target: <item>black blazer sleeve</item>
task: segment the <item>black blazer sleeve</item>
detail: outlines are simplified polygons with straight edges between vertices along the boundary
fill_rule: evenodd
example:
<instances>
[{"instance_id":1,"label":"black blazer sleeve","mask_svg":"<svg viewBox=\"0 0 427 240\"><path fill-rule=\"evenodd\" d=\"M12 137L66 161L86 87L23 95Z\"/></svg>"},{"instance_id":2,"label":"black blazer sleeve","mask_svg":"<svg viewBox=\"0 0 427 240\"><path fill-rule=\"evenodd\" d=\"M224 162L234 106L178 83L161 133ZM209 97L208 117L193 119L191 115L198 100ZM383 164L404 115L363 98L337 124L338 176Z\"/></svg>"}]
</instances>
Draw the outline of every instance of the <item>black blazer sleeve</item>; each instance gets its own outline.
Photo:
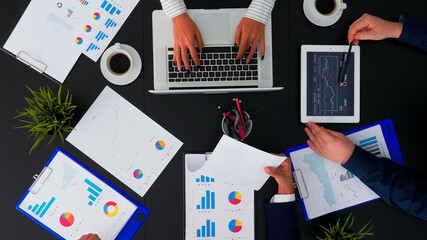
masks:
<instances>
[{"instance_id":1,"label":"black blazer sleeve","mask_svg":"<svg viewBox=\"0 0 427 240\"><path fill-rule=\"evenodd\" d=\"M265 213L267 218L268 228L268 232L269 240L300 240L300 233L297 220L296 201L280 203L268 203L264 204Z\"/></svg>"},{"instance_id":2,"label":"black blazer sleeve","mask_svg":"<svg viewBox=\"0 0 427 240\"><path fill-rule=\"evenodd\" d=\"M385 201L390 205L397 206L408 212L425 220L427 220L427 179L418 177L415 172L397 164L386 158L378 158L362 149L356 146L355 150L349 160L342 166L354 174Z\"/></svg>"},{"instance_id":3,"label":"black blazer sleeve","mask_svg":"<svg viewBox=\"0 0 427 240\"><path fill-rule=\"evenodd\" d=\"M399 21L403 23L403 27L402 32L400 36L397 40L413 45L419 48L424 51L427 51L427 19L418 19L408 16L401 16Z\"/></svg>"}]
</instances>

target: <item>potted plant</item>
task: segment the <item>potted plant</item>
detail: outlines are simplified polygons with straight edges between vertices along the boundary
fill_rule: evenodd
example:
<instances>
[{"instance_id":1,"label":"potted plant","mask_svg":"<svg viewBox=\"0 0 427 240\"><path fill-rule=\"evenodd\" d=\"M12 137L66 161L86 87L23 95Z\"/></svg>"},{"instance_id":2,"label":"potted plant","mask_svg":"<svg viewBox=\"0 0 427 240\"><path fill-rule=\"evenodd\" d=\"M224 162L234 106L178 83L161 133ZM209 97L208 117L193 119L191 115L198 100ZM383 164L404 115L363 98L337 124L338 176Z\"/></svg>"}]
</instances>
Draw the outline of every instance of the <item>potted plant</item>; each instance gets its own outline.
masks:
<instances>
[{"instance_id":1,"label":"potted plant","mask_svg":"<svg viewBox=\"0 0 427 240\"><path fill-rule=\"evenodd\" d=\"M316 236L318 240L354 240L361 239L367 236L372 236L375 234L370 232L371 228L372 230L373 225L371 225L365 232L365 230L372 220L369 221L366 225L362 227L359 231L355 232L351 229L353 224L354 218L351 213L347 218L343 225L340 225L340 219L333 225L329 224L329 228L327 228L321 225L320 226L324 231L325 237L323 238ZM351 223L350 221L349 223L350 219L351 217Z\"/></svg>"},{"instance_id":2,"label":"potted plant","mask_svg":"<svg viewBox=\"0 0 427 240\"><path fill-rule=\"evenodd\" d=\"M25 99L29 105L23 112L18 112L18 115L14 118L19 118L19 121L26 124L15 128L26 128L30 134L28 138L34 136L35 142L30 150L30 154L35 147L48 135L52 135L47 145L49 145L58 134L64 143L62 132L70 132L74 129L70 126L72 117L74 116L74 110L76 106L71 104L72 96L67 92L65 99L62 99L61 95L62 85L61 85L56 95L49 87L44 88L40 87L38 92L33 90L27 86L28 90L33 94L32 98L25 98Z\"/></svg>"}]
</instances>

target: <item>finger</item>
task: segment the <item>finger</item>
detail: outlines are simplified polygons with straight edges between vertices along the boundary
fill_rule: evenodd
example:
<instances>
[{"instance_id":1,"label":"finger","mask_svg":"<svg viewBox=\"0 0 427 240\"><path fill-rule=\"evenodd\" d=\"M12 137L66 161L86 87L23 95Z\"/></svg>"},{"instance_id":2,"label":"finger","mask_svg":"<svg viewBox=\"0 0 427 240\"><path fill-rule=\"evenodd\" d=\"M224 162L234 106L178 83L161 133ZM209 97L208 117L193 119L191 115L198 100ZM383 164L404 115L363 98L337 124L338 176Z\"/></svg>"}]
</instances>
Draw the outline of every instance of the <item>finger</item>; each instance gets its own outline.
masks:
<instances>
[{"instance_id":1,"label":"finger","mask_svg":"<svg viewBox=\"0 0 427 240\"><path fill-rule=\"evenodd\" d=\"M200 52L202 52L202 51L204 47L204 43L200 32L197 28L196 35L196 41Z\"/></svg>"},{"instance_id":2,"label":"finger","mask_svg":"<svg viewBox=\"0 0 427 240\"><path fill-rule=\"evenodd\" d=\"M261 60L264 60L265 52L265 37L263 33L263 35L260 43L261 45Z\"/></svg>"},{"instance_id":3,"label":"finger","mask_svg":"<svg viewBox=\"0 0 427 240\"><path fill-rule=\"evenodd\" d=\"M354 41L352 40L357 39L355 35L359 32L363 30L364 29L368 29L369 25L369 23L367 20L363 19L360 21L356 22L350 26L348 33L348 38L349 42Z\"/></svg>"},{"instance_id":4,"label":"finger","mask_svg":"<svg viewBox=\"0 0 427 240\"><path fill-rule=\"evenodd\" d=\"M318 154L321 155L319 149L311 142L313 141L307 140L307 144L308 144L310 148Z\"/></svg>"},{"instance_id":5,"label":"finger","mask_svg":"<svg viewBox=\"0 0 427 240\"><path fill-rule=\"evenodd\" d=\"M181 72L182 70L182 65L181 54L181 50L177 50L180 48L175 48L174 51L174 55L177 66L179 71Z\"/></svg>"},{"instance_id":6,"label":"finger","mask_svg":"<svg viewBox=\"0 0 427 240\"><path fill-rule=\"evenodd\" d=\"M312 122L310 122L306 125L308 126L318 142L324 142L323 139L324 138L325 130L321 128L321 127L316 124Z\"/></svg>"},{"instance_id":7,"label":"finger","mask_svg":"<svg viewBox=\"0 0 427 240\"><path fill-rule=\"evenodd\" d=\"M270 154L282 157L287 157L285 153L270 153Z\"/></svg>"},{"instance_id":8,"label":"finger","mask_svg":"<svg viewBox=\"0 0 427 240\"><path fill-rule=\"evenodd\" d=\"M241 44L239 46L239 50L236 58L237 60L242 58L244 53L245 53L249 46L248 41L247 43L247 39L243 38L241 41Z\"/></svg>"},{"instance_id":9,"label":"finger","mask_svg":"<svg viewBox=\"0 0 427 240\"><path fill-rule=\"evenodd\" d=\"M200 61L198 57L198 55L196 51L195 47L190 47L190 53L192 58L197 66L200 66Z\"/></svg>"},{"instance_id":10,"label":"finger","mask_svg":"<svg viewBox=\"0 0 427 240\"><path fill-rule=\"evenodd\" d=\"M358 31L355 26L361 22L365 18L365 14L363 15L351 24L348 31L348 37L349 43L354 40L354 34Z\"/></svg>"},{"instance_id":11,"label":"finger","mask_svg":"<svg viewBox=\"0 0 427 240\"><path fill-rule=\"evenodd\" d=\"M316 137L309 128L306 128L304 129L306 133L311 141L316 147L320 149L321 147L321 146L317 140Z\"/></svg>"},{"instance_id":12,"label":"finger","mask_svg":"<svg viewBox=\"0 0 427 240\"><path fill-rule=\"evenodd\" d=\"M236 30L235 39L235 43L238 45L236 46L240 46L241 37L242 33L242 29L240 25L239 25Z\"/></svg>"},{"instance_id":13,"label":"finger","mask_svg":"<svg viewBox=\"0 0 427 240\"><path fill-rule=\"evenodd\" d=\"M246 63L248 64L251 60L257 49L257 48L259 41L256 41L252 43L252 46L249 54L247 58L246 59Z\"/></svg>"},{"instance_id":14,"label":"finger","mask_svg":"<svg viewBox=\"0 0 427 240\"><path fill-rule=\"evenodd\" d=\"M82 236L81 236L79 240L87 240L87 234L86 234Z\"/></svg>"},{"instance_id":15,"label":"finger","mask_svg":"<svg viewBox=\"0 0 427 240\"><path fill-rule=\"evenodd\" d=\"M186 46L181 48L181 56L184 63L185 67L186 70L191 71L191 68L189 63L188 54L188 49Z\"/></svg>"},{"instance_id":16,"label":"finger","mask_svg":"<svg viewBox=\"0 0 427 240\"><path fill-rule=\"evenodd\" d=\"M265 167L264 170L267 174L273 177L275 176L275 168L271 167Z\"/></svg>"},{"instance_id":17,"label":"finger","mask_svg":"<svg viewBox=\"0 0 427 240\"><path fill-rule=\"evenodd\" d=\"M100 240L99 236L96 234L92 234L92 236L87 240Z\"/></svg>"},{"instance_id":18,"label":"finger","mask_svg":"<svg viewBox=\"0 0 427 240\"><path fill-rule=\"evenodd\" d=\"M337 137L341 137L342 135L343 134L332 130L326 129L325 130L331 135Z\"/></svg>"},{"instance_id":19,"label":"finger","mask_svg":"<svg viewBox=\"0 0 427 240\"><path fill-rule=\"evenodd\" d=\"M377 37L374 35L376 35L374 30L369 30L367 31L363 31L359 32L354 35L354 39L359 40L373 40Z\"/></svg>"}]
</instances>

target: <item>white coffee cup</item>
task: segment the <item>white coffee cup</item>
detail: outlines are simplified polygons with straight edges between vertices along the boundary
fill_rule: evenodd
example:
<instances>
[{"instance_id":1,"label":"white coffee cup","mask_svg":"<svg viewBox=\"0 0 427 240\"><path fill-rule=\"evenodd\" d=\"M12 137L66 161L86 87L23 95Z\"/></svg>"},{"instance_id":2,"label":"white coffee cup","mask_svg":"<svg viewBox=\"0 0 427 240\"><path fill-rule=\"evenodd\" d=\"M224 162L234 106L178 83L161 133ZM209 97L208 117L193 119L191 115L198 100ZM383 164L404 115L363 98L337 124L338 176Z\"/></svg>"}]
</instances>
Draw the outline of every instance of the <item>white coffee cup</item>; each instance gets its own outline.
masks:
<instances>
[{"instance_id":1,"label":"white coffee cup","mask_svg":"<svg viewBox=\"0 0 427 240\"><path fill-rule=\"evenodd\" d=\"M318 26L325 27L329 26L337 22L341 16L343 12L343 10L347 8L347 4L342 1L344 0L328 0L334 2L335 6L331 12L327 13L322 13L316 8L316 4L318 0L304 0L303 7L304 13L308 20L309 20L314 24Z\"/></svg>"},{"instance_id":2,"label":"white coffee cup","mask_svg":"<svg viewBox=\"0 0 427 240\"><path fill-rule=\"evenodd\" d=\"M107 68L110 73L116 76L123 76L130 72L130 69L131 71L133 65L133 61L132 57L128 52L124 50L122 45L120 43L116 43L113 47L113 49L109 54L107 57L106 66ZM121 61L126 63L124 68L118 63ZM126 61L125 57L128 59L129 63L127 65L127 59Z\"/></svg>"}]
</instances>

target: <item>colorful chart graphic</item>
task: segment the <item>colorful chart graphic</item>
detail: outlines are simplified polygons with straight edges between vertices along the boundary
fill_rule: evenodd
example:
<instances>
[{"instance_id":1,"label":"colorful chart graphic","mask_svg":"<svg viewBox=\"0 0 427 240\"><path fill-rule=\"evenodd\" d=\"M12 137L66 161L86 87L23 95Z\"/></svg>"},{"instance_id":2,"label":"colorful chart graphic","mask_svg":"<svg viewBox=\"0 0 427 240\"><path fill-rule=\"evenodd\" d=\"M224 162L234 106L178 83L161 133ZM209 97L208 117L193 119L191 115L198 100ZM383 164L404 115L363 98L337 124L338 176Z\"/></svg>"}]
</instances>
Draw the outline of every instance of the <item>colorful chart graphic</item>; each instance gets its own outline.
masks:
<instances>
[{"instance_id":1,"label":"colorful chart graphic","mask_svg":"<svg viewBox=\"0 0 427 240\"><path fill-rule=\"evenodd\" d=\"M340 176L340 180L341 182L354 178L354 176L351 172L347 171L345 174L341 174Z\"/></svg>"},{"instance_id":2,"label":"colorful chart graphic","mask_svg":"<svg viewBox=\"0 0 427 240\"><path fill-rule=\"evenodd\" d=\"M201 197L201 204L197 205L196 208L200 210L201 209L215 209L215 192L210 192L212 191L208 190L207 189L206 194L204 197Z\"/></svg>"},{"instance_id":3,"label":"colorful chart graphic","mask_svg":"<svg viewBox=\"0 0 427 240\"><path fill-rule=\"evenodd\" d=\"M157 141L155 145L158 150L163 150L165 147L165 142L161 140Z\"/></svg>"},{"instance_id":4,"label":"colorful chart graphic","mask_svg":"<svg viewBox=\"0 0 427 240\"><path fill-rule=\"evenodd\" d=\"M117 23L110 18L109 18L105 24L106 28L112 27L116 27L117 25Z\"/></svg>"},{"instance_id":5,"label":"colorful chart graphic","mask_svg":"<svg viewBox=\"0 0 427 240\"><path fill-rule=\"evenodd\" d=\"M48 210L51 206L55 200L55 199L53 196L49 202L50 203L43 202L39 207L39 204L35 204L34 206L30 205L29 205L28 209L37 215L41 218L43 218L43 217Z\"/></svg>"},{"instance_id":6,"label":"colorful chart graphic","mask_svg":"<svg viewBox=\"0 0 427 240\"><path fill-rule=\"evenodd\" d=\"M139 169L137 169L133 172L133 176L137 179L141 179L143 176L143 171Z\"/></svg>"},{"instance_id":7,"label":"colorful chart graphic","mask_svg":"<svg viewBox=\"0 0 427 240\"><path fill-rule=\"evenodd\" d=\"M90 3L86 0L80 0L80 3L83 5L87 5Z\"/></svg>"},{"instance_id":8,"label":"colorful chart graphic","mask_svg":"<svg viewBox=\"0 0 427 240\"><path fill-rule=\"evenodd\" d=\"M215 182L215 179L213 178L208 177L203 175L202 174L200 178L196 178L196 182L203 182L201 183L208 182Z\"/></svg>"},{"instance_id":9,"label":"colorful chart graphic","mask_svg":"<svg viewBox=\"0 0 427 240\"><path fill-rule=\"evenodd\" d=\"M102 191L102 189L98 186L88 179L85 179L85 184L86 182L89 186L87 190L90 194L88 197L90 200L88 203L89 207L90 205L91 207L96 200Z\"/></svg>"},{"instance_id":10,"label":"colorful chart graphic","mask_svg":"<svg viewBox=\"0 0 427 240\"><path fill-rule=\"evenodd\" d=\"M113 2L113 3L109 3L107 0L103 0L105 1L101 4L101 8L108 12L109 14L113 15L115 12L118 16L119 15L121 14L121 10L117 8L120 8L120 6L119 6ZM113 6L113 4L117 5L115 6Z\"/></svg>"},{"instance_id":11,"label":"colorful chart graphic","mask_svg":"<svg viewBox=\"0 0 427 240\"><path fill-rule=\"evenodd\" d=\"M108 38L108 35L105 33L101 31L99 31L95 38L97 41L104 40L104 38Z\"/></svg>"},{"instance_id":12,"label":"colorful chart graphic","mask_svg":"<svg viewBox=\"0 0 427 240\"><path fill-rule=\"evenodd\" d=\"M100 15L99 13L95 13L94 12L93 17L95 20L99 20L101 16Z\"/></svg>"},{"instance_id":13,"label":"colorful chart graphic","mask_svg":"<svg viewBox=\"0 0 427 240\"><path fill-rule=\"evenodd\" d=\"M238 219L234 219L230 221L228 226L230 231L234 233L237 233L241 231L242 227L242 223Z\"/></svg>"},{"instance_id":14,"label":"colorful chart graphic","mask_svg":"<svg viewBox=\"0 0 427 240\"><path fill-rule=\"evenodd\" d=\"M91 32L92 28L90 25L86 25L84 28L84 31L88 33Z\"/></svg>"},{"instance_id":15,"label":"colorful chart graphic","mask_svg":"<svg viewBox=\"0 0 427 240\"><path fill-rule=\"evenodd\" d=\"M61 225L65 227L69 227L73 225L74 221L74 216L70 213L66 212L61 215L59 220Z\"/></svg>"},{"instance_id":16,"label":"colorful chart graphic","mask_svg":"<svg viewBox=\"0 0 427 240\"><path fill-rule=\"evenodd\" d=\"M83 43L83 39L81 37L77 37L75 41L78 45L81 45Z\"/></svg>"},{"instance_id":17,"label":"colorful chart graphic","mask_svg":"<svg viewBox=\"0 0 427 240\"><path fill-rule=\"evenodd\" d=\"M111 201L107 202L104 206L104 213L109 217L113 217L117 215L119 211L119 207L118 206L115 202ZM109 207L111 206L114 207L114 211L112 212L109 211Z\"/></svg>"},{"instance_id":18,"label":"colorful chart graphic","mask_svg":"<svg viewBox=\"0 0 427 240\"><path fill-rule=\"evenodd\" d=\"M58 2L57 5L58 8L62 8L63 4L60 2Z\"/></svg>"},{"instance_id":19,"label":"colorful chart graphic","mask_svg":"<svg viewBox=\"0 0 427 240\"><path fill-rule=\"evenodd\" d=\"M201 226L201 229L197 229L197 235L196 235L198 238L203 237L215 237L215 222L211 222L211 220L207 219L206 222L206 226Z\"/></svg>"},{"instance_id":20,"label":"colorful chart graphic","mask_svg":"<svg viewBox=\"0 0 427 240\"><path fill-rule=\"evenodd\" d=\"M100 48L93 43L91 43L88 47L86 51L87 52L94 50L100 50Z\"/></svg>"},{"instance_id":21,"label":"colorful chart graphic","mask_svg":"<svg viewBox=\"0 0 427 240\"><path fill-rule=\"evenodd\" d=\"M235 205L239 204L242 200L242 196L241 193L237 192L238 191L234 191L230 193L228 197L228 201L232 204Z\"/></svg>"}]
</instances>

